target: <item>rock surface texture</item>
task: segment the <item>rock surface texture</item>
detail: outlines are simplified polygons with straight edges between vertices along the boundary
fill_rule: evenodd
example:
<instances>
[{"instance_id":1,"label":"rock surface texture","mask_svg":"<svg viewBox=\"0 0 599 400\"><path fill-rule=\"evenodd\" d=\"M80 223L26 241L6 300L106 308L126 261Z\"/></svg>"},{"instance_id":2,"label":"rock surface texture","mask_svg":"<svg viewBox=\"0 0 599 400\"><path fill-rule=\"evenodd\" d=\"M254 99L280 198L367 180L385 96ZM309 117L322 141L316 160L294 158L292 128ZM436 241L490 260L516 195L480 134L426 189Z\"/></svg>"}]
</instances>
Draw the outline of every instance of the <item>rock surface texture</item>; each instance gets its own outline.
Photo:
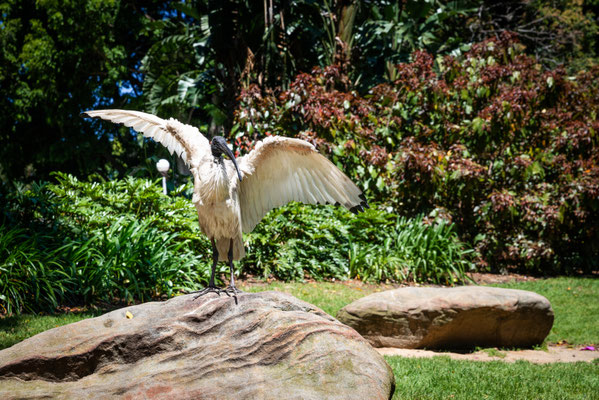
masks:
<instances>
[{"instance_id":1,"label":"rock surface texture","mask_svg":"<svg viewBox=\"0 0 599 400\"><path fill-rule=\"evenodd\" d=\"M161 303L155 302L120 309L101 316L46 331L0 352L0 399L63 398L200 399L390 399L394 390L393 373L382 357L354 330L340 323L316 307L282 292L242 293L236 298L211 294L195 299L193 295L180 296Z\"/></svg>"},{"instance_id":2,"label":"rock surface texture","mask_svg":"<svg viewBox=\"0 0 599 400\"><path fill-rule=\"evenodd\" d=\"M541 295L528 291L487 287L466 286L453 288L422 288L408 287L373 294L360 299L346 306L338 312L337 317L340 321L354 328L375 347L390 347L414 349L418 348L439 349L472 348L476 346L499 347L527 347L542 343L553 325L554 315L549 301Z\"/></svg>"}]
</instances>

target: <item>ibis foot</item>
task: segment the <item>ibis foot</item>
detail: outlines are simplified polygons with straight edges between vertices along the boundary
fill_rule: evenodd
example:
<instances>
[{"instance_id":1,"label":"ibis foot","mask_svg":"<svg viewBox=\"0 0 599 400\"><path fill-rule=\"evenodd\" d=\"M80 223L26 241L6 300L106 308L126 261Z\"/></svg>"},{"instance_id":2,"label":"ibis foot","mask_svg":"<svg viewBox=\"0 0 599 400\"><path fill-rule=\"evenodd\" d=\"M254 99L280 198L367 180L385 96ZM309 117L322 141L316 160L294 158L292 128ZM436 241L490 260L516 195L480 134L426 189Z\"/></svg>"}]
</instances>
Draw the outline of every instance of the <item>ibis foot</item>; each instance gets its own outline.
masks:
<instances>
[{"instance_id":1,"label":"ibis foot","mask_svg":"<svg viewBox=\"0 0 599 400\"><path fill-rule=\"evenodd\" d=\"M243 291L239 289L235 286L233 285L229 285L225 290L224 288L224 292L228 294L230 293L231 294L234 296L238 294L243 293Z\"/></svg>"},{"instance_id":2,"label":"ibis foot","mask_svg":"<svg viewBox=\"0 0 599 400\"><path fill-rule=\"evenodd\" d=\"M214 286L209 286L199 291L190 292L190 294L197 294L194 298L194 300L209 293L216 293L219 297L221 293L225 293L227 296L231 296L228 292L228 288L226 289L222 289L218 287Z\"/></svg>"}]
</instances>

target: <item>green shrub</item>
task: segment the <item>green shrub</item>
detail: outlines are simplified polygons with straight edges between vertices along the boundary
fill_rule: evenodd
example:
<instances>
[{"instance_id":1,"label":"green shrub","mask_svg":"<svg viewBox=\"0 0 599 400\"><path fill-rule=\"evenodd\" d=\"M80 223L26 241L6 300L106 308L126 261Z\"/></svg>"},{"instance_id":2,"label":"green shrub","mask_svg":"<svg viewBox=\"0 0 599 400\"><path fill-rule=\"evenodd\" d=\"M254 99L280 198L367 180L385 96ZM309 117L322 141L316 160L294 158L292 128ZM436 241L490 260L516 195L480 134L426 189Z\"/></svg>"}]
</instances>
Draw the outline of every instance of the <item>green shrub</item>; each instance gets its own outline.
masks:
<instances>
[{"instance_id":1,"label":"green shrub","mask_svg":"<svg viewBox=\"0 0 599 400\"><path fill-rule=\"evenodd\" d=\"M145 301L163 296L170 297L183 290L192 290L205 279L207 271L198 264L195 256L184 248L186 241L177 243L177 234L170 234L151 227L149 222L125 221L121 219L105 229L97 229L87 238L68 238L61 243L51 234L36 234L20 228L11 228L0 225L0 301L5 313L25 311L53 311L60 305L92 304L102 301L131 303L137 301Z\"/></svg>"},{"instance_id":2,"label":"green shrub","mask_svg":"<svg viewBox=\"0 0 599 400\"><path fill-rule=\"evenodd\" d=\"M354 278L377 282L386 280L397 281L409 280L449 284L466 280L465 273L473 268L469 259L470 253L459 240L451 225L443 221L426 224L421 216L410 219L372 208L355 216L341 207L323 206L314 207L295 203L269 212L266 220L247 236L246 246L248 253L242 263L244 271L265 276L271 275L284 280L302 279L307 276L318 279L329 278L345 279Z\"/></svg>"},{"instance_id":3,"label":"green shrub","mask_svg":"<svg viewBox=\"0 0 599 400\"><path fill-rule=\"evenodd\" d=\"M208 240L199 230L195 208L185 194L189 194L190 185L184 185L167 196L162 195L159 183L137 178L103 182L82 182L69 175L56 173L56 183L18 185L10 191L5 187L1 194L3 223L0 227L0 304L9 312L51 310L60 305L94 304L100 302L132 302L173 295L180 291L196 289L207 282L211 263L211 248ZM450 223L420 218L408 219L373 208L356 216L341 207L325 206L312 207L295 203L272 211L245 239L247 255L237 266L243 273L286 280L313 278L359 278L372 281L409 279L451 284L465 279L465 272L471 268L470 253L458 239ZM226 263L219 263L219 273L229 272Z\"/></svg>"},{"instance_id":4,"label":"green shrub","mask_svg":"<svg viewBox=\"0 0 599 400\"><path fill-rule=\"evenodd\" d=\"M247 151L257 139L269 134L301 137L311 142L331 158L366 191L368 198L394 208L398 214L409 216L434 213L454 222L461 239L477 249L479 266L495 271L510 269L536 273L564 273L591 272L599 267L599 86L599 67L569 77L563 69L545 70L535 59L524 54L523 47L508 33L498 38L476 44L462 56L433 57L425 52L414 52L411 62L396 66L398 81L374 87L363 96L353 91L345 91L343 69L336 65L298 75L288 90L275 94L263 93L254 85L242 93L236 115L237 145Z\"/></svg>"},{"instance_id":5,"label":"green shrub","mask_svg":"<svg viewBox=\"0 0 599 400\"><path fill-rule=\"evenodd\" d=\"M193 290L208 281L209 273L206 261L211 257L206 251L206 242L193 220L195 215L184 197L165 198L156 182L130 178L120 181L87 183L65 174L56 174L57 183L33 184L29 186L17 184L13 190L4 189L1 194L3 223L0 227L0 294L0 303L7 312L53 310L59 305L94 304L100 302L125 302L146 301L151 298L170 297L183 290Z\"/></svg>"},{"instance_id":6,"label":"green shrub","mask_svg":"<svg viewBox=\"0 0 599 400\"><path fill-rule=\"evenodd\" d=\"M25 230L18 228L10 229L0 224L0 305L5 313L10 313L23 310L32 311L34 304L39 304L42 308L55 308L59 305L61 296L64 292L63 282L65 277L61 271L61 267L43 245L44 239L41 235L29 236Z\"/></svg>"}]
</instances>

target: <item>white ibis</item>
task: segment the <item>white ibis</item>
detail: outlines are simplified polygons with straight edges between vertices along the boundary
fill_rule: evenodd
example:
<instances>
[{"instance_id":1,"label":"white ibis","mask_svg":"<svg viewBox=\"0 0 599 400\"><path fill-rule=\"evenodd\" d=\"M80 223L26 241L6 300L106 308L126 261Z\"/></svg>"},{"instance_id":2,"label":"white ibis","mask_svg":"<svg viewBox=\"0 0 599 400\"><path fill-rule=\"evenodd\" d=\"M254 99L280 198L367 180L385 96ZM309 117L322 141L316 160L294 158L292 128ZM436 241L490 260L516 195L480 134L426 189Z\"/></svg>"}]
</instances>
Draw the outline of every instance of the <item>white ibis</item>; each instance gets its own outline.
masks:
<instances>
[{"instance_id":1,"label":"white ibis","mask_svg":"<svg viewBox=\"0 0 599 400\"><path fill-rule=\"evenodd\" d=\"M201 231L212 241L213 261L209 284L199 295L211 292L233 294L239 292L234 283L233 261L243 258L245 254L241 232L250 233L268 211L293 201L315 204L341 204L353 212L363 211L368 205L360 189L330 161L316 151L313 145L303 140L278 136L271 136L257 143L254 149L237 161L223 138L217 135L210 142L194 127L182 123L174 119L165 120L150 114L134 111L113 109L86 111L84 115L123 124L164 145L170 153L174 152L182 158L189 168L194 178L194 189L192 201L196 207ZM218 261L228 261L230 269L230 284L225 290L215 286L215 269ZM230 160L223 160L225 154Z\"/></svg>"}]
</instances>

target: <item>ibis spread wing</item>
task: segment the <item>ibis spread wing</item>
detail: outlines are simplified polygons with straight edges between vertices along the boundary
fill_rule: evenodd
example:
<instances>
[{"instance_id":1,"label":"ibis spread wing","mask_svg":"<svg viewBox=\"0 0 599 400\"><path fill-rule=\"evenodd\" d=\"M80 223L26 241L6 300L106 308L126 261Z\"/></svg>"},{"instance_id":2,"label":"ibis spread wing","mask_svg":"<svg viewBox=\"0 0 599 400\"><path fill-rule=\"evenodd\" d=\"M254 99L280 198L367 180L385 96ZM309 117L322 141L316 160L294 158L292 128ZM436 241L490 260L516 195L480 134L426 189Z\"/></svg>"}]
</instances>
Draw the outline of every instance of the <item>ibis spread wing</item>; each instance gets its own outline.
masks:
<instances>
[{"instance_id":1,"label":"ibis spread wing","mask_svg":"<svg viewBox=\"0 0 599 400\"><path fill-rule=\"evenodd\" d=\"M311 144L303 140L274 136L257 143L255 149L238 160L243 176L239 189L239 197L243 232L250 232L268 211L292 201L298 201L311 204L340 204L353 211L362 211L367 204L361 190L342 172L334 164L317 152Z\"/></svg>"},{"instance_id":2,"label":"ibis spread wing","mask_svg":"<svg viewBox=\"0 0 599 400\"><path fill-rule=\"evenodd\" d=\"M210 154L210 145L207 139L201 134L197 128L182 123L174 119L165 120L151 114L135 111L127 110L110 109L106 110L93 110L82 113L90 117L104 119L130 127L147 137L152 138L166 147L171 154L174 152L181 157L190 168L196 166L200 159L205 155Z\"/></svg>"}]
</instances>

